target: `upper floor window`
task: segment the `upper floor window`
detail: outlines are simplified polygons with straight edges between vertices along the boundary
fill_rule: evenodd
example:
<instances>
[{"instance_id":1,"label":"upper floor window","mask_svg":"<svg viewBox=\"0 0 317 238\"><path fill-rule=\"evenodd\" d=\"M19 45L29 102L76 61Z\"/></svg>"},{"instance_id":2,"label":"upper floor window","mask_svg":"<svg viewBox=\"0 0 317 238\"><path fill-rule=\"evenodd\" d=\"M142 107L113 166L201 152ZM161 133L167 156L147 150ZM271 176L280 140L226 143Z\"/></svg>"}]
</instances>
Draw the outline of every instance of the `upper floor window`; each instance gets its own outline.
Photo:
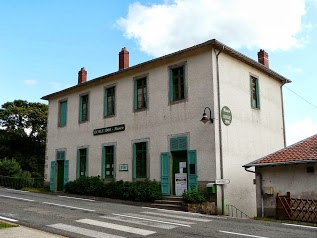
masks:
<instances>
[{"instance_id":1,"label":"upper floor window","mask_svg":"<svg viewBox=\"0 0 317 238\"><path fill-rule=\"evenodd\" d=\"M67 101L60 101L59 104L59 116L58 125L59 127L63 127L66 126L67 120Z\"/></svg>"},{"instance_id":2,"label":"upper floor window","mask_svg":"<svg viewBox=\"0 0 317 238\"><path fill-rule=\"evenodd\" d=\"M80 96L80 99L79 122L83 122L88 121L89 117L89 96L88 94L86 95Z\"/></svg>"},{"instance_id":3,"label":"upper floor window","mask_svg":"<svg viewBox=\"0 0 317 238\"><path fill-rule=\"evenodd\" d=\"M147 108L147 78L145 77L141 78L134 81L134 110L138 110L142 109Z\"/></svg>"},{"instance_id":4,"label":"upper floor window","mask_svg":"<svg viewBox=\"0 0 317 238\"><path fill-rule=\"evenodd\" d=\"M255 76L250 76L250 80L251 94L251 107L254 108L260 108L260 100L259 87L259 83L258 78L254 77Z\"/></svg>"},{"instance_id":5,"label":"upper floor window","mask_svg":"<svg viewBox=\"0 0 317 238\"><path fill-rule=\"evenodd\" d=\"M185 99L185 67L184 65L179 67L173 68L170 69L170 101L172 102L180 100Z\"/></svg>"},{"instance_id":6,"label":"upper floor window","mask_svg":"<svg viewBox=\"0 0 317 238\"><path fill-rule=\"evenodd\" d=\"M114 87L109 87L105 89L105 93L104 108L104 116L108 116L115 115L115 87L113 86Z\"/></svg>"}]
</instances>

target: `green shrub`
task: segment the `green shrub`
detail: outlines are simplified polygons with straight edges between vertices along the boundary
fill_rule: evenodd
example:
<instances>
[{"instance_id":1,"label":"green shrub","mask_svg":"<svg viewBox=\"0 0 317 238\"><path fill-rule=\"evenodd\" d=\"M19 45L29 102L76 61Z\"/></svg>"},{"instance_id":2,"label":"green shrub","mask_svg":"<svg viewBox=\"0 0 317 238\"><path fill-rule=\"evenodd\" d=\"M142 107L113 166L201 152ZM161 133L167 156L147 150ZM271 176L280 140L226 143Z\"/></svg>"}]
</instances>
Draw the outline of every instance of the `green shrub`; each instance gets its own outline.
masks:
<instances>
[{"instance_id":1,"label":"green shrub","mask_svg":"<svg viewBox=\"0 0 317 238\"><path fill-rule=\"evenodd\" d=\"M200 190L196 191L196 190L192 188L191 191L185 191L182 196L184 202L189 203L202 203L207 201L207 196L205 191Z\"/></svg>"},{"instance_id":2,"label":"green shrub","mask_svg":"<svg viewBox=\"0 0 317 238\"><path fill-rule=\"evenodd\" d=\"M161 188L160 184L155 181L151 181L149 180L133 182L123 181L112 181L105 183L98 177L82 177L78 179L70 182L65 185L65 192L70 193L84 195L89 195L119 199L137 201L151 202L162 197Z\"/></svg>"},{"instance_id":3,"label":"green shrub","mask_svg":"<svg viewBox=\"0 0 317 238\"><path fill-rule=\"evenodd\" d=\"M0 160L0 175L4 176L15 177L16 174L22 173L22 170L20 165L16 160L12 159L13 160Z\"/></svg>"},{"instance_id":4,"label":"green shrub","mask_svg":"<svg viewBox=\"0 0 317 238\"><path fill-rule=\"evenodd\" d=\"M103 182L101 181L99 176L97 177L92 177L81 177L75 180L70 182L65 185L65 192L70 193L82 195L93 195L95 196L101 188L103 186L104 186Z\"/></svg>"}]
</instances>

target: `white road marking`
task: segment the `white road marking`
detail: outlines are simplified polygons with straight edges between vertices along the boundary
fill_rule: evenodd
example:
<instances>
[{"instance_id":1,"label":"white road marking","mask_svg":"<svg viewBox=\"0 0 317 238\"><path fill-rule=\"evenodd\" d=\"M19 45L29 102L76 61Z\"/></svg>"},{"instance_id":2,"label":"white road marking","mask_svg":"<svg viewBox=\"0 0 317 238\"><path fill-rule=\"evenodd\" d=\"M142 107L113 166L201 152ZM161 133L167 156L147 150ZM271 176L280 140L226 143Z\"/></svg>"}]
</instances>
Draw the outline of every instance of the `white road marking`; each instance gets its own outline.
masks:
<instances>
[{"instance_id":1,"label":"white road marking","mask_svg":"<svg viewBox=\"0 0 317 238\"><path fill-rule=\"evenodd\" d=\"M148 221L157 222L165 224L175 225L180 226L190 227L190 225L178 223L165 221L153 219L141 217L133 216L129 215L117 214L113 213L113 215L118 216L126 217L131 218L142 220Z\"/></svg>"},{"instance_id":2,"label":"white road marking","mask_svg":"<svg viewBox=\"0 0 317 238\"><path fill-rule=\"evenodd\" d=\"M219 230L219 232L230 234L232 234L236 235L249 237L260 238L269 238L267 237L260 236L245 234L232 232Z\"/></svg>"},{"instance_id":3,"label":"white road marking","mask_svg":"<svg viewBox=\"0 0 317 238\"><path fill-rule=\"evenodd\" d=\"M58 223L59 224L48 225L48 227L51 227L57 229L75 233L78 234L96 238L125 238L123 237L101 232L96 231L79 227Z\"/></svg>"},{"instance_id":4,"label":"white road marking","mask_svg":"<svg viewBox=\"0 0 317 238\"><path fill-rule=\"evenodd\" d=\"M18 220L10 218L0 216L0 220L4 220L12 222L18 222Z\"/></svg>"},{"instance_id":5,"label":"white road marking","mask_svg":"<svg viewBox=\"0 0 317 238\"><path fill-rule=\"evenodd\" d=\"M170 217L175 218L187 220L190 220L204 222L208 222L212 221L212 220L200 218L192 217L181 216L169 214L160 213L152 212L141 212L141 213L153 215L158 216Z\"/></svg>"},{"instance_id":6,"label":"white road marking","mask_svg":"<svg viewBox=\"0 0 317 238\"><path fill-rule=\"evenodd\" d=\"M116 224L112 223L103 222L95 220L89 219L83 219L75 221L78 222L91 225L107 228L117 230L131 233L145 236L150 235L155 233L157 232L153 231L137 228L126 226Z\"/></svg>"},{"instance_id":7,"label":"white road marking","mask_svg":"<svg viewBox=\"0 0 317 238\"><path fill-rule=\"evenodd\" d=\"M149 207L143 207L141 208L148 209L149 209L161 211L171 213L175 213L187 215L190 215L202 217L216 218L223 219L227 219L226 217L214 215L209 215L197 213L181 211L177 211L173 210L164 209Z\"/></svg>"},{"instance_id":8,"label":"white road marking","mask_svg":"<svg viewBox=\"0 0 317 238\"><path fill-rule=\"evenodd\" d=\"M20 200L32 202L34 202L34 200L22 198L9 196L1 195L0 196L0 197L9 198Z\"/></svg>"},{"instance_id":9,"label":"white road marking","mask_svg":"<svg viewBox=\"0 0 317 238\"><path fill-rule=\"evenodd\" d=\"M115 216L100 216L103 218L118 221L124 222L141 225L153 227L155 227L163 229L172 229L178 227L174 225L164 224L160 222L152 221L148 220L140 219L137 217L116 216Z\"/></svg>"},{"instance_id":10,"label":"white road marking","mask_svg":"<svg viewBox=\"0 0 317 238\"><path fill-rule=\"evenodd\" d=\"M294 224L282 223L283 224L288 226L292 226L299 227L308 228L317 229L317 227L313 226L309 226L301 225Z\"/></svg>"},{"instance_id":11,"label":"white road marking","mask_svg":"<svg viewBox=\"0 0 317 238\"><path fill-rule=\"evenodd\" d=\"M94 202L95 200L90 199L86 199L74 197L64 196L59 195L58 197L65 198L75 199L79 200L90 201Z\"/></svg>"},{"instance_id":12,"label":"white road marking","mask_svg":"<svg viewBox=\"0 0 317 238\"><path fill-rule=\"evenodd\" d=\"M28 191L17 190L15 189L10 189L6 188L6 190L12 191L23 192L30 192Z\"/></svg>"},{"instance_id":13,"label":"white road marking","mask_svg":"<svg viewBox=\"0 0 317 238\"><path fill-rule=\"evenodd\" d=\"M95 210L88 209L84 208L69 206L60 204L51 203L47 202L43 202L43 204L45 204L57 206L64 207L68 208L81 210L94 212Z\"/></svg>"},{"instance_id":14,"label":"white road marking","mask_svg":"<svg viewBox=\"0 0 317 238\"><path fill-rule=\"evenodd\" d=\"M158 221L163 221L175 224L176 220L178 223L176 224L181 224L192 225L197 223L190 221L182 221L184 220L180 221L175 219L173 219L162 217L153 216L142 214L137 214L137 218L138 217L149 219L152 220L154 219ZM136 214L134 213L126 213L123 215L132 216L136 216ZM119 215L121 214L117 214L115 215Z\"/></svg>"}]
</instances>

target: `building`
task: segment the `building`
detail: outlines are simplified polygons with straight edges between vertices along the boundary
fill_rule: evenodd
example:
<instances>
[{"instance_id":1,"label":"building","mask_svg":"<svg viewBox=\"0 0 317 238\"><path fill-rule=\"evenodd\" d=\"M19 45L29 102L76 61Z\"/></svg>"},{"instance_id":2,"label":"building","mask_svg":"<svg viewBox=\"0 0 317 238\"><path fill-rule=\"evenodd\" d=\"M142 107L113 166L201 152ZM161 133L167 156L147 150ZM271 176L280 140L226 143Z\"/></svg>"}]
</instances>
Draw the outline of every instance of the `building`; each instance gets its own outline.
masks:
<instances>
[{"instance_id":1,"label":"building","mask_svg":"<svg viewBox=\"0 0 317 238\"><path fill-rule=\"evenodd\" d=\"M290 81L270 69L267 52L261 50L258 54L258 62L247 57L216 40L210 40L201 44L133 66L129 68L129 53L124 47L119 54L119 71L87 81L87 72L83 67L79 72L77 85L41 98L49 101L49 107L45 178L49 182L53 191L63 190L64 183L82 176L100 176L105 180L110 179L130 181L147 178L161 182L163 195L181 194L183 188L177 182L175 186L175 176L187 179L187 188L212 186L217 182L216 196L218 211L224 213L224 206L228 204L233 205L250 215L255 215L255 186L253 182L254 176L245 172L242 167L243 164L284 147L285 143L283 109L282 86ZM200 123L202 113L209 123Z\"/></svg>"},{"instance_id":2,"label":"building","mask_svg":"<svg viewBox=\"0 0 317 238\"><path fill-rule=\"evenodd\" d=\"M315 205L317 201L317 176L315 172L317 169L317 134L308 138L254 161L243 166L247 169L251 167L255 167L256 178L257 182L256 190L257 210L258 216L276 216L276 202L277 194L282 195L289 193L292 198L301 199L305 199L316 200Z\"/></svg>"}]
</instances>

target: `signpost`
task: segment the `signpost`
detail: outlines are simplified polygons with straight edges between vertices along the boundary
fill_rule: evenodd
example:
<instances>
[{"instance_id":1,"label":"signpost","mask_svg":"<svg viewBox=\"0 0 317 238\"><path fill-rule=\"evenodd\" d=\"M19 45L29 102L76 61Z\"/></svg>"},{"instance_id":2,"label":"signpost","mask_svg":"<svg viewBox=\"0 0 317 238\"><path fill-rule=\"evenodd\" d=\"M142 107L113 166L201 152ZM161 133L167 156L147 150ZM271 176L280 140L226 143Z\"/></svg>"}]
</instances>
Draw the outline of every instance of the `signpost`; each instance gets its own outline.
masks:
<instances>
[{"instance_id":1,"label":"signpost","mask_svg":"<svg viewBox=\"0 0 317 238\"><path fill-rule=\"evenodd\" d=\"M230 180L228 179L217 179L216 181L215 179L215 184L220 185L229 184L230 182Z\"/></svg>"}]
</instances>

